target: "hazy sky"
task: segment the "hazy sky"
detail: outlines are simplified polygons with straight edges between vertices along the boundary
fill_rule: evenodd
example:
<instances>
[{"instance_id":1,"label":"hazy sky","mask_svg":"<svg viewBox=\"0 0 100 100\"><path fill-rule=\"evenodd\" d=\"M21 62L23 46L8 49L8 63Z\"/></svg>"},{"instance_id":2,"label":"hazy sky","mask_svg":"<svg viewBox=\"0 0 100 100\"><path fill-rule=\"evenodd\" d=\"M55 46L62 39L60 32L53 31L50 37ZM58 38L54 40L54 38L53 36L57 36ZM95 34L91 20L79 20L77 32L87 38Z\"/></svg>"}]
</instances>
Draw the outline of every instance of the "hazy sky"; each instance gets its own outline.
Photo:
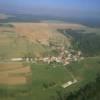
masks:
<instances>
[{"instance_id":1,"label":"hazy sky","mask_svg":"<svg viewBox=\"0 0 100 100\"><path fill-rule=\"evenodd\" d=\"M47 15L62 16L69 16L67 17L74 16L95 16L99 17L100 13L100 0L0 0L0 11L3 11L17 13L25 13L36 14L45 15L43 14Z\"/></svg>"}]
</instances>

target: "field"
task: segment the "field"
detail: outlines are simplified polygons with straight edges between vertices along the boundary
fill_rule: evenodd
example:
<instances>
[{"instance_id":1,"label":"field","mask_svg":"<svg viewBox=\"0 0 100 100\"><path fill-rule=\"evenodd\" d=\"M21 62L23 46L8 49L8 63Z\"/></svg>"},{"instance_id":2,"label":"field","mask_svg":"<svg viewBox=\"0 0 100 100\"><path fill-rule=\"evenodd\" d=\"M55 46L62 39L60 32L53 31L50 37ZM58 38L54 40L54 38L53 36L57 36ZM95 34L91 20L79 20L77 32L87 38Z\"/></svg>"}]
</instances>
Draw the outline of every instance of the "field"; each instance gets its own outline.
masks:
<instances>
[{"instance_id":1,"label":"field","mask_svg":"<svg viewBox=\"0 0 100 100\"><path fill-rule=\"evenodd\" d=\"M21 100L17 98L19 96L24 99L27 95L27 98L30 97L30 100L57 100L57 97L58 99L60 94L62 97L65 92L66 94L66 95L73 91L75 91L79 89L85 85L86 84L95 80L97 74L100 73L100 57L93 57L89 58L86 58L85 60L73 63L65 67L61 65L55 64L49 64L51 65L39 63L40 64L31 64L31 71L32 73L29 78L30 79L32 80L27 82L30 82L30 84L22 85L23 84L17 85L7 85L9 91L15 91L14 93L18 92L19 90L19 92L17 96L11 97L14 100ZM72 81L73 79L72 74L78 81L78 82L66 88L65 89L61 87L62 85L63 84L67 82ZM22 75L21 76L25 75L26 72L27 74L28 69L23 75L23 71L21 70L20 70L16 72L13 69L14 73L17 73L18 76ZM6 98L5 100L10 100ZM17 67L16 65L15 69ZM19 95L20 92L21 95ZM12 72L11 70L10 73ZM26 96L24 95L27 94ZM20 69L19 67L18 69Z\"/></svg>"},{"instance_id":2,"label":"field","mask_svg":"<svg viewBox=\"0 0 100 100\"><path fill-rule=\"evenodd\" d=\"M20 36L16 33L11 31L9 33L8 29L6 32L0 32L0 59L3 60L7 59L6 60L8 59L10 60L12 58L23 57L28 55L29 54L34 55L38 55L43 53L49 50L48 47L45 51L45 48L41 45L39 43L35 43L31 42L26 38Z\"/></svg>"},{"instance_id":3,"label":"field","mask_svg":"<svg viewBox=\"0 0 100 100\"><path fill-rule=\"evenodd\" d=\"M60 88L61 91L61 88L62 90L61 85L69 81L72 81L73 79L71 75L66 71L64 67L60 65L57 65L53 64L55 65L40 64L32 64L32 74L33 72L32 76L32 80L33 92L33 100L51 100L55 98L57 98L57 92Z\"/></svg>"},{"instance_id":4,"label":"field","mask_svg":"<svg viewBox=\"0 0 100 100\"><path fill-rule=\"evenodd\" d=\"M48 47L50 41L52 41L54 45L55 40L56 42L57 40L58 44L67 44L65 45L70 46L70 40L68 38L61 34L56 31L57 30L50 27L52 26L51 24L49 28L49 25L46 23L25 23L27 24L23 23L10 23L8 24L0 24L0 56L2 59L7 58L12 58L21 57L25 56L29 54L37 56L40 56L47 53L47 52L49 53L53 52L50 49L49 45ZM11 27L12 26L14 27Z\"/></svg>"},{"instance_id":5,"label":"field","mask_svg":"<svg viewBox=\"0 0 100 100\"><path fill-rule=\"evenodd\" d=\"M64 90L64 93L66 93L66 98L68 94L72 92L74 93L74 91L77 91L87 84L95 81L95 80L97 76L100 72L100 57L90 57L92 58L87 58L83 61L78 62L74 63L70 64L72 65L66 66L69 71L71 71L78 81L79 82L69 87Z\"/></svg>"},{"instance_id":6,"label":"field","mask_svg":"<svg viewBox=\"0 0 100 100\"><path fill-rule=\"evenodd\" d=\"M73 63L67 66L66 67L66 68L61 65L34 65L33 63L32 67L33 75L32 74L33 84L33 94L34 100L36 99L39 100L45 100L43 99L50 100L57 100L58 97L59 99L59 91L60 93L60 94L63 98L63 94L66 93L66 96L71 92L75 91L79 89L84 86L84 85L93 81L94 81L97 76L98 73L100 73L100 57L89 57L91 58L86 58L85 60ZM77 83L70 86L64 89L60 86L63 84L69 81L72 81L73 79L72 74L78 81ZM51 83L52 84L53 81L54 86L52 85L48 85ZM55 68L52 66L56 66Z\"/></svg>"},{"instance_id":7,"label":"field","mask_svg":"<svg viewBox=\"0 0 100 100\"><path fill-rule=\"evenodd\" d=\"M27 79L30 74L31 74L31 70L29 66L24 66L20 63L7 63L3 62L5 63L0 63L0 84L4 85L2 84L9 85L16 85L23 84L27 84Z\"/></svg>"},{"instance_id":8,"label":"field","mask_svg":"<svg viewBox=\"0 0 100 100\"><path fill-rule=\"evenodd\" d=\"M24 23L14 23L12 24L0 24L0 94L1 92L0 99L3 100L19 100L19 98L22 98L23 100L27 100L27 98L39 100L41 99L45 99L50 100L52 97L53 93L55 94L54 96L56 97L56 90L64 83L70 80L72 80L72 77L64 70L66 69L61 66L57 65L38 64L34 65L27 64L26 62L11 62L11 59L14 58L21 58L27 56L39 56L43 54L49 53L51 52L49 47L47 46L49 39L51 39L52 35L53 34L55 30L50 30L52 29L48 27L48 24L35 24L30 23L25 25ZM56 32L54 37L56 36L57 38L52 38L53 41L57 41L56 40L60 43L62 40L59 38L65 39L69 45L69 40L67 40L67 38L60 34ZM48 95L46 96L45 97L45 92ZM10 26L15 26L13 27L8 27ZM67 75L69 77L64 77ZM7 98L4 96L7 95ZM41 36L40 34L41 32ZM31 65L31 69L30 67Z\"/></svg>"},{"instance_id":9,"label":"field","mask_svg":"<svg viewBox=\"0 0 100 100\"><path fill-rule=\"evenodd\" d=\"M71 75L66 71L66 68L61 65L51 64L53 65L41 64L31 64L31 69L32 69L31 71L29 66L25 66L30 64L26 64L23 66L21 63L4 63L0 64L0 65L0 83L2 87L0 89L1 94L3 89L4 91L5 89L4 93L6 93L7 91L8 98L7 99L4 94L1 98L0 96L1 100L9 100L9 98L14 100L18 100L18 97L27 98L25 97L31 96L30 99L31 100L42 100L46 99L47 100L51 100L53 95L55 99L57 94L56 95L57 90L61 89L61 85L69 81L72 81L73 79ZM17 93L19 90L19 92L16 96L15 93ZM28 95L25 96L25 94L26 94ZM15 96L12 96L13 95Z\"/></svg>"},{"instance_id":10,"label":"field","mask_svg":"<svg viewBox=\"0 0 100 100\"><path fill-rule=\"evenodd\" d=\"M94 32L99 33L100 29L92 29L88 27L81 25L77 24L55 23L51 23L43 22L41 23L10 23L6 25L4 25L0 24L0 100L52 100L59 100L62 96L65 93L69 94L70 92L75 91L82 87L86 84L92 81L96 78L96 76L100 71L100 57L90 57L86 58L82 61L75 62L68 65L64 67L63 65L55 63L51 64L37 63L26 63L25 61L19 62L11 62L12 57L13 58L20 58L30 56L34 58L35 57L42 57L40 56L51 54L52 52L51 48L48 46L49 42L53 42L54 44L57 40L58 45L60 43L65 45L70 46L70 39L69 39L65 36L59 32L57 32L57 29L61 28L62 29L67 29L71 28L75 30L84 30L87 32ZM73 81L75 78L78 82L66 88L62 88L62 85L66 83L66 82Z\"/></svg>"}]
</instances>

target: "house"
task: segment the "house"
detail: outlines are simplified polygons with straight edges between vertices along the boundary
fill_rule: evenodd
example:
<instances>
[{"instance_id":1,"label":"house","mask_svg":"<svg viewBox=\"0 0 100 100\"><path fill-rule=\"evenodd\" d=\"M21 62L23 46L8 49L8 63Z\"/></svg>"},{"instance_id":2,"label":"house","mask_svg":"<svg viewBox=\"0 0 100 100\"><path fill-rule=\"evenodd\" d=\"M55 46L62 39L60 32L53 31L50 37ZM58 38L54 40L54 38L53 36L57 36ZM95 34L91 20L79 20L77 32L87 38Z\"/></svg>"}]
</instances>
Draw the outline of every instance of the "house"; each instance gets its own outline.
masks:
<instances>
[{"instance_id":1,"label":"house","mask_svg":"<svg viewBox=\"0 0 100 100\"><path fill-rule=\"evenodd\" d=\"M71 81L68 82L62 85L63 88L65 88L73 84L73 82Z\"/></svg>"},{"instance_id":2,"label":"house","mask_svg":"<svg viewBox=\"0 0 100 100\"><path fill-rule=\"evenodd\" d=\"M14 62L15 60L15 62L18 61L23 61L23 58L13 58L10 60Z\"/></svg>"},{"instance_id":3,"label":"house","mask_svg":"<svg viewBox=\"0 0 100 100\"><path fill-rule=\"evenodd\" d=\"M43 58L43 62L48 62L49 58L47 57L45 58Z\"/></svg>"},{"instance_id":4,"label":"house","mask_svg":"<svg viewBox=\"0 0 100 100\"><path fill-rule=\"evenodd\" d=\"M66 61L65 60L64 65L66 65L70 64L70 62Z\"/></svg>"},{"instance_id":5,"label":"house","mask_svg":"<svg viewBox=\"0 0 100 100\"><path fill-rule=\"evenodd\" d=\"M82 54L81 50L80 52L79 50L77 54L79 55L77 56L79 56L83 55Z\"/></svg>"},{"instance_id":6,"label":"house","mask_svg":"<svg viewBox=\"0 0 100 100\"><path fill-rule=\"evenodd\" d=\"M77 56L73 56L73 60L75 61L79 61L78 60Z\"/></svg>"}]
</instances>

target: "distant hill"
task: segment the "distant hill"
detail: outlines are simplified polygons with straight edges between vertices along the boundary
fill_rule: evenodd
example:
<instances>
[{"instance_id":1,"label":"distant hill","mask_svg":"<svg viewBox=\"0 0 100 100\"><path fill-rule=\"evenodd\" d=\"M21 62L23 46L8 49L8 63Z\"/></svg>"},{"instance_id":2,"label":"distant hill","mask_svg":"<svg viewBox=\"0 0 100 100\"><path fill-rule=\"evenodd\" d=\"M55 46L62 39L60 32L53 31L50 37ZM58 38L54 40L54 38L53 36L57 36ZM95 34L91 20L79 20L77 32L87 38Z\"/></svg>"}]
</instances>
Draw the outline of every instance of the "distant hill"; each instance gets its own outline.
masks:
<instances>
[{"instance_id":1,"label":"distant hill","mask_svg":"<svg viewBox=\"0 0 100 100\"><path fill-rule=\"evenodd\" d=\"M74 17L63 17L55 16L51 15L53 16L45 15L39 15L25 14L19 14L11 13L7 13L5 14L0 14L2 15L0 21L0 22L4 23L11 22L31 22L38 23L44 20L47 20L48 22L48 20L61 21L68 23L75 23L85 25L91 27L100 27L100 19L98 16L97 18L95 17L96 18L92 17L91 18L85 17L76 17L78 18Z\"/></svg>"}]
</instances>

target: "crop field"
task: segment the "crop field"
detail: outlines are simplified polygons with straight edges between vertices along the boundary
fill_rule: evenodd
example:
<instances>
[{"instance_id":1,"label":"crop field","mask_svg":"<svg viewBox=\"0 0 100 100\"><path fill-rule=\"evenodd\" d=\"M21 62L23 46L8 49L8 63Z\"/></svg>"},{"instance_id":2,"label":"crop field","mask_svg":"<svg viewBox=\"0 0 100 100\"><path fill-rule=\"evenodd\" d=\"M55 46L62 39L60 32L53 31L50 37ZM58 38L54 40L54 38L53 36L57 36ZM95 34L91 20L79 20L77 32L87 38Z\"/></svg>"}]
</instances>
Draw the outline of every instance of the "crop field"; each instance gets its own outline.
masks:
<instances>
[{"instance_id":1,"label":"crop field","mask_svg":"<svg viewBox=\"0 0 100 100\"><path fill-rule=\"evenodd\" d=\"M42 54L42 53L47 51L48 50L49 50L48 48L46 49L44 47L38 43L33 43L28 40L26 40L28 39L20 36L19 37L17 33L13 32L0 32L0 58L1 60L15 58L19 57L23 57L29 54L33 55L37 55Z\"/></svg>"},{"instance_id":2,"label":"crop field","mask_svg":"<svg viewBox=\"0 0 100 100\"><path fill-rule=\"evenodd\" d=\"M58 41L58 43L65 43L61 40L66 40L67 45L71 44L70 43L70 40L55 30L61 28L63 29L70 28L78 30L81 29L85 29L87 33L88 32L95 32L99 33L99 29L97 30L95 29L93 30L82 25L81 26L76 24L67 24L63 23L59 24L51 23L11 23L11 24L0 26L0 100L51 100L59 100L59 93L67 93L78 90L80 88L86 84L92 81L96 78L96 76L100 71L100 57L89 57L84 60L80 61L74 62L66 66L64 66L60 64L55 63L51 64L45 64L40 62L38 63L26 63L25 61L21 62L11 62L12 57L13 58L21 58L26 56L30 56L35 57L33 56L41 57L41 55L45 55L52 52L48 44L49 38L50 40L52 36L52 41ZM73 81L74 78L78 82L66 88L62 88L62 85L70 81Z\"/></svg>"},{"instance_id":3,"label":"crop field","mask_svg":"<svg viewBox=\"0 0 100 100\"><path fill-rule=\"evenodd\" d=\"M39 43L34 42L34 40L36 41L40 39L41 40L44 42L44 38L45 34L47 34L46 36L48 36L49 29L44 30L45 26L39 25L41 26L37 25L37 29L36 27L34 28L35 25L29 25L24 26L24 24L18 24L14 25L17 27L9 27L10 24L4 25L1 24L0 29L0 95L0 100L27 100L27 98L31 100L36 100L45 99L50 100L52 97L53 93L55 94L54 96L56 97L56 90L60 88L62 84L70 80L72 80L72 77L64 70L66 69L61 66L57 65L39 64L32 64L30 68L30 64L23 64L26 62L11 62L11 59L14 58L21 58L25 56L34 55L32 56L36 55L38 56L47 52L51 52L50 51L49 47L44 46ZM40 34L41 31L43 34L43 38L38 36L36 37L34 37L37 33L37 35ZM30 39L31 35L30 34L34 35L32 36L35 38ZM30 26L31 27L27 30L26 30L28 26ZM41 30L36 32L39 28L41 28ZM20 26L23 29L21 30L20 31ZM33 31L32 31L32 27L33 27ZM62 38L66 38L62 36ZM47 94L45 97L45 93ZM45 30L46 33L44 33ZM34 32L35 34L35 35L33 34ZM45 37L47 39L49 38ZM31 31L33 32L32 34Z\"/></svg>"},{"instance_id":4,"label":"crop field","mask_svg":"<svg viewBox=\"0 0 100 100\"><path fill-rule=\"evenodd\" d=\"M71 75L66 71L66 68L61 65L51 64L52 65L44 64L33 64L29 65L32 67L26 66L30 64L24 64L24 65L20 63L12 63L8 62L10 63L1 63L0 66L0 86L4 86L0 88L0 91L2 94L2 90L5 90L4 94L5 93L7 92L8 97L6 99L5 95L0 97L0 100L9 100L9 97L12 100L18 100L18 97L24 98L29 97L30 99L31 100L42 100L46 99L47 100L51 100L52 98L56 98L57 93L57 90L62 89L61 85L69 81L72 81L73 79ZM17 95L17 97L15 93L19 93ZM25 100L27 100L26 98ZM15 96L12 96L13 95Z\"/></svg>"},{"instance_id":5,"label":"crop field","mask_svg":"<svg viewBox=\"0 0 100 100\"><path fill-rule=\"evenodd\" d=\"M44 64L40 65L38 63L38 65L33 64L32 67L32 73L33 71L32 78L33 92L33 96L34 100L36 99L39 100L44 100L44 99L48 100L52 100L52 99L56 100L58 95L57 96L57 91L62 91L62 92L66 91L66 93L68 93L72 91L75 91L79 89L84 86L84 85L93 81L94 81L97 76L98 73L100 73L100 57L89 57L91 58L86 58L85 60L73 63L64 67L61 65L42 65ZM78 82L64 89L60 86L63 84L69 81L72 81L74 76L75 80L76 78Z\"/></svg>"},{"instance_id":6,"label":"crop field","mask_svg":"<svg viewBox=\"0 0 100 100\"><path fill-rule=\"evenodd\" d=\"M4 66L2 67L0 67L0 73L3 77L3 80L1 76L0 79L0 83L2 87L2 84L4 88L7 92L8 91L11 91L9 95L9 92L8 92L8 96L10 99L11 100L20 100L18 97L24 98L22 100L28 100L25 98L30 98L30 100L56 100L58 97L59 90L61 92L67 91L65 92L68 93L72 91L75 91L82 87L86 84L93 81L96 77L96 76L100 71L100 57L94 57L92 58L86 58L86 60L73 63L65 67L61 65L57 64L49 64L51 65L40 63L36 64L24 64L24 66L20 63L14 63L0 64L0 66ZM72 74L78 81L78 82L66 88L65 89L61 87L62 85L63 84L67 82L72 81L73 79ZM7 98L5 99L2 96L1 100L10 100ZM11 96L12 92L13 92L14 97ZM5 83L1 84L3 82L7 83L4 86L4 84ZM17 96L14 94L18 93ZM30 65L30 67L28 66ZM8 73L8 77L7 75ZM2 89L1 87L0 89Z\"/></svg>"},{"instance_id":7,"label":"crop field","mask_svg":"<svg viewBox=\"0 0 100 100\"><path fill-rule=\"evenodd\" d=\"M33 94L33 100L50 100L54 99L56 100L57 98L57 91L62 90L62 84L67 83L65 82L72 81L73 79L73 78L66 70L66 68L61 65L53 64L47 65L49 64L33 64L31 65L32 69L32 78Z\"/></svg>"},{"instance_id":8,"label":"crop field","mask_svg":"<svg viewBox=\"0 0 100 100\"><path fill-rule=\"evenodd\" d=\"M5 85L3 84L8 85L14 85L27 84L27 79L30 74L31 76L31 70L29 66L24 66L20 63L7 63L3 62L5 63L0 63L0 84Z\"/></svg>"},{"instance_id":9,"label":"crop field","mask_svg":"<svg viewBox=\"0 0 100 100\"><path fill-rule=\"evenodd\" d=\"M26 44L25 40L18 38L17 37L16 33L12 32L13 33L9 32L0 32L0 57L7 58L15 57L22 56L22 55L26 50Z\"/></svg>"},{"instance_id":10,"label":"crop field","mask_svg":"<svg viewBox=\"0 0 100 100\"><path fill-rule=\"evenodd\" d=\"M22 98L22 100L28 100L26 99L31 97L31 91L30 87L32 83L31 80L32 72L30 66L28 66L24 64L23 64L20 62L0 62L0 100L19 100L19 98Z\"/></svg>"}]
</instances>

